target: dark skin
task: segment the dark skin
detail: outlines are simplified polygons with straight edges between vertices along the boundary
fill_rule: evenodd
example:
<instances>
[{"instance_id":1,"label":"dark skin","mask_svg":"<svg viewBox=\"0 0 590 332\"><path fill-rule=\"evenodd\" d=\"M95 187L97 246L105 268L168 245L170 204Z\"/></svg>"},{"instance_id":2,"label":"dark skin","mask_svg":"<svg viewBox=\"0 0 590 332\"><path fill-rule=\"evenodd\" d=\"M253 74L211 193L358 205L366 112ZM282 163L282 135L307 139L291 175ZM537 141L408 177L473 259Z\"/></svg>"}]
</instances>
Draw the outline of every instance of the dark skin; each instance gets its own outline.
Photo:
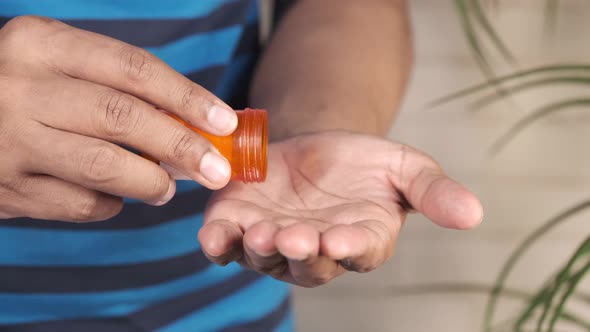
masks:
<instances>
[{"instance_id":1,"label":"dark skin","mask_svg":"<svg viewBox=\"0 0 590 332\"><path fill-rule=\"evenodd\" d=\"M28 16L13 19L0 30L0 172L0 218L28 217L79 222L105 220L119 213L123 205L123 197L134 198L153 205L166 204L175 195L175 184L166 171L154 163L124 149L118 145L130 146L167 163L208 188L219 189L229 182L230 165L208 141L157 109L164 109L213 134L222 135L231 133L237 127L235 112L211 93L188 79L148 52L114 39L78 29L48 18Z\"/></svg>"}]
</instances>

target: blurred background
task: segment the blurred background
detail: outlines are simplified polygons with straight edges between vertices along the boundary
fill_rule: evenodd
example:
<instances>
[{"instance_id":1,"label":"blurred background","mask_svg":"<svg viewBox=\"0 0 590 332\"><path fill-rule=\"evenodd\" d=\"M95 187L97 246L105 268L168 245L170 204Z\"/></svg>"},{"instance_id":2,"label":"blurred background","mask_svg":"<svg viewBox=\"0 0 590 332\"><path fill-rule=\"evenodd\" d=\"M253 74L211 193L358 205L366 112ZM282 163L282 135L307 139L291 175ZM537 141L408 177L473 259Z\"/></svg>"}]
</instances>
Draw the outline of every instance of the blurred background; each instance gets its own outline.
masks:
<instances>
[{"instance_id":1,"label":"blurred background","mask_svg":"<svg viewBox=\"0 0 590 332\"><path fill-rule=\"evenodd\" d=\"M588 147L590 115L587 108L571 109L540 120L517 136L499 154L490 154L490 146L514 124L535 109L563 97L590 95L590 87L552 86L535 89L475 111L466 100L456 101L434 108L426 107L432 100L484 81L484 77L472 58L453 0L410 0L415 35L416 61L414 76L399 118L389 137L429 152L444 166L450 175L466 184L479 195L485 207L485 220L477 230L461 232L436 228L422 217L414 215L409 218L401 234L396 255L389 263L376 271L365 275L349 275L326 286L311 290L297 289L294 294L298 328L302 331L409 331L466 332L481 331L488 292L509 255L525 237L553 216L590 197L590 151ZM586 41L590 28L590 4L583 0L560 0L555 30L549 33L544 30L545 0L510 0L500 1L497 9L487 12L494 26L518 59L516 69L498 60L493 67L500 73L560 62L590 63L590 44ZM590 212L583 211L545 236L524 255L508 278L507 285L517 295L533 294L563 266L590 233ZM494 323L499 325L497 331L513 331L500 323L520 312L527 300L516 297L501 299ZM590 321L589 302L573 300L567 304L567 309ZM590 329L564 323L554 331L586 331ZM578 288L578 293L590 292L590 277L586 277Z\"/></svg>"}]
</instances>

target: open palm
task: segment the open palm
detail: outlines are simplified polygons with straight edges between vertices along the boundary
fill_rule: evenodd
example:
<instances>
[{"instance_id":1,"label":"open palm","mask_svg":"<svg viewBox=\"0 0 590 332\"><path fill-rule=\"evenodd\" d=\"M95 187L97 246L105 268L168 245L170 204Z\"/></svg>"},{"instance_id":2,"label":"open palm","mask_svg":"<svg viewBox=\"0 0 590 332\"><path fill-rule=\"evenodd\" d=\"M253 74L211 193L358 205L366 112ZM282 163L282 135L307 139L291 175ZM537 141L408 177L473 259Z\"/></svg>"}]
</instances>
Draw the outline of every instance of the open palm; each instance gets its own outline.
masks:
<instances>
[{"instance_id":1,"label":"open palm","mask_svg":"<svg viewBox=\"0 0 590 332\"><path fill-rule=\"evenodd\" d=\"M392 256L397 236L408 212L414 208L439 225L450 228L467 229L479 224L482 218L482 208L477 198L462 186L445 176L439 166L429 157L404 145L372 136L345 132L328 132L293 138L270 146L268 177L266 183L252 184L232 183L212 196L205 215L205 224L198 235L204 251L213 262L224 264L234 261L255 270L298 285L310 287L325 283L347 270L365 272L375 269Z\"/></svg>"}]
</instances>

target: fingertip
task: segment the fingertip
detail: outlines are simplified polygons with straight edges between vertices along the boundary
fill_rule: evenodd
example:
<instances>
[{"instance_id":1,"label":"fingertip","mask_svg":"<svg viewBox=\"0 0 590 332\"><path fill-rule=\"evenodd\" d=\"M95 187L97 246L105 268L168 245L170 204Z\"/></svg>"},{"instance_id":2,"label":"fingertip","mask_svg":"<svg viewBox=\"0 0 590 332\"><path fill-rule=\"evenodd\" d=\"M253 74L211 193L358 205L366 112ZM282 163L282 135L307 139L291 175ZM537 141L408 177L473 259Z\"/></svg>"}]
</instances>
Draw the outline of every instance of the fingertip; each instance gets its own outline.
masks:
<instances>
[{"instance_id":1,"label":"fingertip","mask_svg":"<svg viewBox=\"0 0 590 332\"><path fill-rule=\"evenodd\" d=\"M230 107L225 104L221 103L215 103L208 111L206 119L210 127L214 130L213 134L223 135L221 136L229 135L234 132L238 124L238 120L236 112L231 109Z\"/></svg>"},{"instance_id":2,"label":"fingertip","mask_svg":"<svg viewBox=\"0 0 590 332\"><path fill-rule=\"evenodd\" d=\"M321 250L322 254L336 260L340 260L361 255L365 247L366 240L365 238L366 234L362 229L349 225L337 225L324 232L321 236Z\"/></svg>"},{"instance_id":3,"label":"fingertip","mask_svg":"<svg viewBox=\"0 0 590 332\"><path fill-rule=\"evenodd\" d=\"M168 177L170 177L167 191L162 198L158 201L154 203L150 204L156 206L161 206L166 204L173 198L176 193L176 181L170 176Z\"/></svg>"},{"instance_id":4,"label":"fingertip","mask_svg":"<svg viewBox=\"0 0 590 332\"><path fill-rule=\"evenodd\" d=\"M466 189L464 189L466 193L463 199L463 209L462 213L458 213L455 225L457 229L463 230L467 230L472 229L478 226L483 222L484 216L483 206L479 200L476 196Z\"/></svg>"},{"instance_id":5,"label":"fingertip","mask_svg":"<svg viewBox=\"0 0 590 332\"><path fill-rule=\"evenodd\" d=\"M202 157L200 162L199 169L200 173L206 181L203 185L210 189L215 190L220 189L227 185L231 176L231 167L227 159L220 154L216 149L212 148L211 150L206 152Z\"/></svg>"},{"instance_id":6,"label":"fingertip","mask_svg":"<svg viewBox=\"0 0 590 332\"><path fill-rule=\"evenodd\" d=\"M293 260L302 261L318 255L319 251L320 234L319 231L309 224L297 223L286 227L278 232L275 239L276 246L280 253L287 258Z\"/></svg>"},{"instance_id":7,"label":"fingertip","mask_svg":"<svg viewBox=\"0 0 590 332\"><path fill-rule=\"evenodd\" d=\"M212 257L220 257L225 255L237 246L241 241L242 233L238 226L228 221L213 221L206 224L198 231L198 238L203 251L208 255Z\"/></svg>"},{"instance_id":8,"label":"fingertip","mask_svg":"<svg viewBox=\"0 0 590 332\"><path fill-rule=\"evenodd\" d=\"M429 211L425 214L436 223L444 227L463 230L471 229L479 225L483 219L483 208L481 202L472 192L462 185L450 179L445 179L434 186L429 194L433 200L429 205Z\"/></svg>"},{"instance_id":9,"label":"fingertip","mask_svg":"<svg viewBox=\"0 0 590 332\"><path fill-rule=\"evenodd\" d=\"M251 227L245 232L243 241L246 246L260 256L269 256L274 254L277 252L277 248L275 244L275 235L279 232L279 228L277 225L270 222L259 222Z\"/></svg>"}]
</instances>

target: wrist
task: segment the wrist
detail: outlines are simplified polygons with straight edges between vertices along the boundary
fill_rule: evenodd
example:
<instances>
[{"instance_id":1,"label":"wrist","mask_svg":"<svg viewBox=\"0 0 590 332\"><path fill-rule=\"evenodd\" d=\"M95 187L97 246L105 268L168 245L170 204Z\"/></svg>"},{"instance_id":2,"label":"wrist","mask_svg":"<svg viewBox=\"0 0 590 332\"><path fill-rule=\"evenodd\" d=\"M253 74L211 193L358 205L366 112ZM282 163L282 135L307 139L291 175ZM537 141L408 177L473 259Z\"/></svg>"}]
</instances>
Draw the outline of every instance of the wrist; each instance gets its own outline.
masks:
<instances>
[{"instance_id":1,"label":"wrist","mask_svg":"<svg viewBox=\"0 0 590 332\"><path fill-rule=\"evenodd\" d=\"M307 102L303 102L293 106L296 103L268 105L264 107L269 111L269 138L272 142L287 139L294 136L330 131L341 130L381 136L385 135L389 130L392 121L391 116L386 116L379 112L362 106L355 107L350 103L347 105L332 104L328 105L327 103L314 105Z\"/></svg>"}]
</instances>

